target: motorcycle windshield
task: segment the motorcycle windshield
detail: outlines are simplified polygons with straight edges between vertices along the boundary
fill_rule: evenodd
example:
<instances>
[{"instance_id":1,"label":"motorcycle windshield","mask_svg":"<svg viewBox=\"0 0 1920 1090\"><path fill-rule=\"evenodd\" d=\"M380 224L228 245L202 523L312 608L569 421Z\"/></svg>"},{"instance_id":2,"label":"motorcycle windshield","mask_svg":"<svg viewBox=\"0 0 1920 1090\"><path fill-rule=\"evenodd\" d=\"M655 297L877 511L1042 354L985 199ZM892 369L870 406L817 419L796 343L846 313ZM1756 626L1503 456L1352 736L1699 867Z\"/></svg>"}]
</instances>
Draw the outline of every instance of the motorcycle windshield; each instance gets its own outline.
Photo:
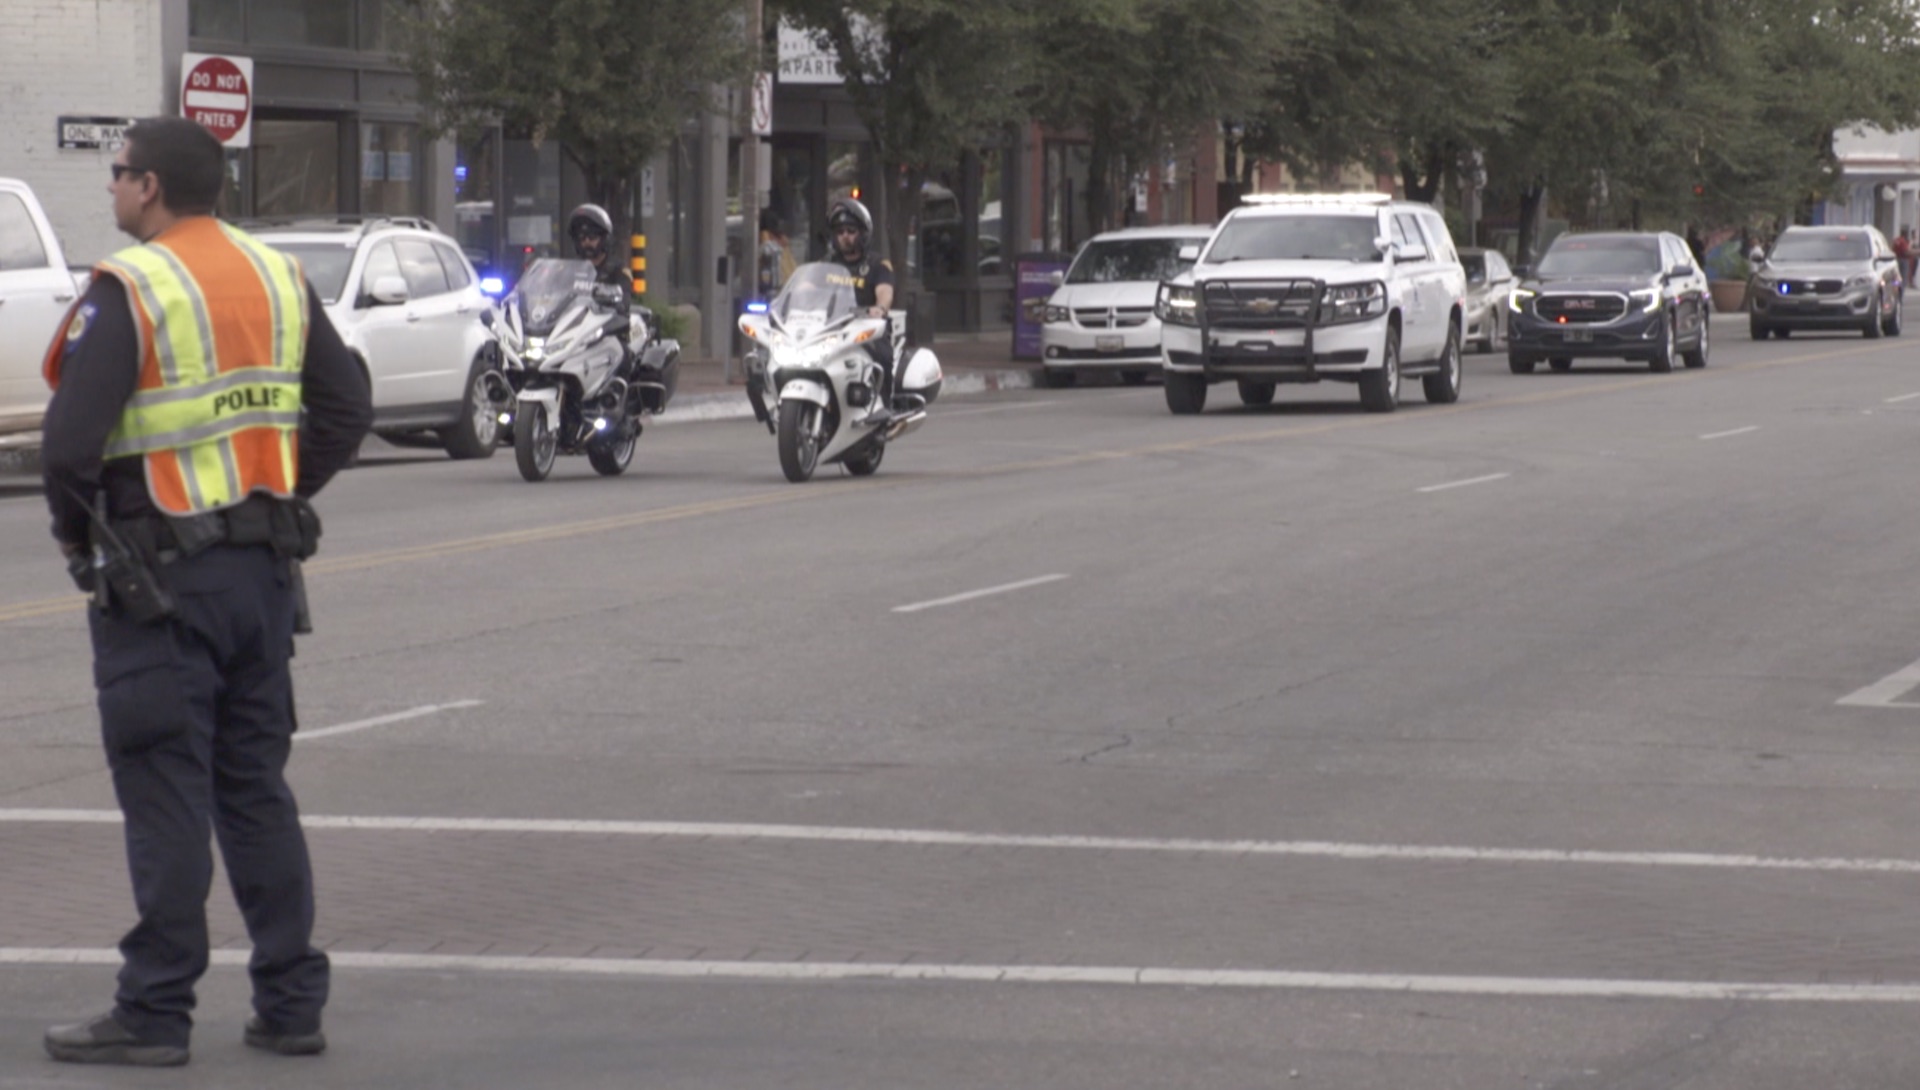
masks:
<instances>
[{"instance_id":1,"label":"motorcycle windshield","mask_svg":"<svg viewBox=\"0 0 1920 1090\"><path fill-rule=\"evenodd\" d=\"M568 310L571 302L590 298L595 282L595 269L591 263L581 260L543 258L532 263L516 285L512 298L517 301L524 329L528 335L539 336L551 332Z\"/></svg>"},{"instance_id":2,"label":"motorcycle windshield","mask_svg":"<svg viewBox=\"0 0 1920 1090\"><path fill-rule=\"evenodd\" d=\"M790 336L803 339L845 322L857 313L854 279L845 267L834 263L821 262L803 265L797 268L769 307L769 314L777 327Z\"/></svg>"}]
</instances>

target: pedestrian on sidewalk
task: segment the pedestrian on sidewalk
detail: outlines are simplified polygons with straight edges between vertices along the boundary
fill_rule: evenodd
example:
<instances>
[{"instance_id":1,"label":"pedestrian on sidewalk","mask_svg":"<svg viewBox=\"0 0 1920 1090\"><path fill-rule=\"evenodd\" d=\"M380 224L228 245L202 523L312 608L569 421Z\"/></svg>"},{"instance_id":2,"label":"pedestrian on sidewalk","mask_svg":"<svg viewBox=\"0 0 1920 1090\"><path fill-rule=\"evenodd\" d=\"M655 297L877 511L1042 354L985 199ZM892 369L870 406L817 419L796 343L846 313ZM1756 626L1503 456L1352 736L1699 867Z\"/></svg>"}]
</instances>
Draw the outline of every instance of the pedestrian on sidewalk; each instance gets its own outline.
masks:
<instances>
[{"instance_id":1,"label":"pedestrian on sidewalk","mask_svg":"<svg viewBox=\"0 0 1920 1090\"><path fill-rule=\"evenodd\" d=\"M209 838L215 836L254 950L249 965L254 1013L243 1030L245 1044L287 1055L319 1053L330 977L328 957L313 945L314 887L306 842L284 773L296 725L290 671L294 634L306 628L298 563L317 547L319 523L307 501L348 461L372 423L369 386L294 260L213 217L226 171L223 147L206 129L182 117L137 121L114 160L109 191L116 225L138 242L101 262L43 363L53 397L45 414L42 462L55 537L77 585L94 595L88 610L102 739L120 809L138 922L119 942L123 960L113 1009L87 1021L47 1029L43 1048L62 1062L170 1066L187 1063L196 985L210 962L205 907L213 872Z\"/></svg>"},{"instance_id":2,"label":"pedestrian on sidewalk","mask_svg":"<svg viewBox=\"0 0 1920 1090\"><path fill-rule=\"evenodd\" d=\"M1903 283L1911 283L1913 274L1913 247L1910 237L1910 228L1901 228L1891 246L1893 252L1896 258L1901 277Z\"/></svg>"}]
</instances>

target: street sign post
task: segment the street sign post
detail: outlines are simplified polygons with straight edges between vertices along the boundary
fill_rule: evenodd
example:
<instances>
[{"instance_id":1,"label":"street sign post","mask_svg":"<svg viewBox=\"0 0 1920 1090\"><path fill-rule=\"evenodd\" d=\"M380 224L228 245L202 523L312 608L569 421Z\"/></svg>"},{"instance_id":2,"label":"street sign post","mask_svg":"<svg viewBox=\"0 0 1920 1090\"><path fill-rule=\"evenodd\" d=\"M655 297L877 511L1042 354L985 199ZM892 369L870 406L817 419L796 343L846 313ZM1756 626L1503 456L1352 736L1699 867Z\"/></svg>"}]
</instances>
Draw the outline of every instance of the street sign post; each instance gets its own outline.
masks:
<instances>
[{"instance_id":1,"label":"street sign post","mask_svg":"<svg viewBox=\"0 0 1920 1090\"><path fill-rule=\"evenodd\" d=\"M189 53L182 57L181 114L205 127L227 148L247 148L251 141L253 58Z\"/></svg>"}]
</instances>

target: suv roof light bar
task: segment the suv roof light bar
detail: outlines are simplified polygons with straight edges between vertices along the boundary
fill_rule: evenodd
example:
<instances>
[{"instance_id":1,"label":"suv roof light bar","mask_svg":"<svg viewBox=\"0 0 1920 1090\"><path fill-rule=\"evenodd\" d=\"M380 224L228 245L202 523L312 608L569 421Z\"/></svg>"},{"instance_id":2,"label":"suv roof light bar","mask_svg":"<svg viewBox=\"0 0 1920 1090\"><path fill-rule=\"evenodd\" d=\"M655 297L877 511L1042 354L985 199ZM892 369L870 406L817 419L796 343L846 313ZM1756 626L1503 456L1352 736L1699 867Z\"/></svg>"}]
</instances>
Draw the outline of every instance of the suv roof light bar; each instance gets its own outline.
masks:
<instances>
[{"instance_id":1,"label":"suv roof light bar","mask_svg":"<svg viewBox=\"0 0 1920 1090\"><path fill-rule=\"evenodd\" d=\"M1245 195L1241 198L1242 204L1265 205L1298 204L1387 204L1395 198L1390 194L1375 192L1351 192L1347 193L1258 193Z\"/></svg>"}]
</instances>

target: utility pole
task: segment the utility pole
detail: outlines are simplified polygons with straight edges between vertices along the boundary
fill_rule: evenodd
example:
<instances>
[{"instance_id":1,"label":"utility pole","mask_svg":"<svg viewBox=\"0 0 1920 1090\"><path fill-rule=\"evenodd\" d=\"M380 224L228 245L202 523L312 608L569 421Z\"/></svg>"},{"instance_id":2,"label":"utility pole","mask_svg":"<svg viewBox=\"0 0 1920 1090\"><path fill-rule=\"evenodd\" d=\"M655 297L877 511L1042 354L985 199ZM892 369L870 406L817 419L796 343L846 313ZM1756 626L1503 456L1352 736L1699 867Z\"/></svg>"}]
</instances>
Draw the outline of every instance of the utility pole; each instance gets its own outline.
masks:
<instances>
[{"instance_id":1,"label":"utility pole","mask_svg":"<svg viewBox=\"0 0 1920 1090\"><path fill-rule=\"evenodd\" d=\"M758 225L760 209L759 175L760 171L760 136L755 130L755 115L763 57L763 0L748 0L746 20L748 43L752 64L746 91L745 123L741 130L739 200L741 213L740 234L740 265L737 282L741 298L752 297L758 289L759 263ZM738 375L744 377L744 359L736 373L734 352L730 351L726 354L727 368L726 381L731 382Z\"/></svg>"}]
</instances>

